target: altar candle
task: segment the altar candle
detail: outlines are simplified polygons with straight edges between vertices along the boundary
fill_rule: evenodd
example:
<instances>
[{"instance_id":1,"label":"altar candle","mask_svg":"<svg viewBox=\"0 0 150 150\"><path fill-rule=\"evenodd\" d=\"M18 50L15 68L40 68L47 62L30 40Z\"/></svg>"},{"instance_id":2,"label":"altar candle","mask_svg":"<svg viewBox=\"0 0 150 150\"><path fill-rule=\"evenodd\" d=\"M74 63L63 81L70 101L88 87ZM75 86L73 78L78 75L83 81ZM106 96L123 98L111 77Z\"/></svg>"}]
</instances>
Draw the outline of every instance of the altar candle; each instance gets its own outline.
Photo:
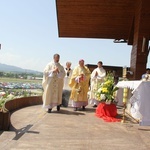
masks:
<instances>
[{"instance_id":1,"label":"altar candle","mask_svg":"<svg viewBox=\"0 0 150 150\"><path fill-rule=\"evenodd\" d=\"M123 93L123 103L126 103L127 102L128 92L128 88L124 88Z\"/></svg>"}]
</instances>

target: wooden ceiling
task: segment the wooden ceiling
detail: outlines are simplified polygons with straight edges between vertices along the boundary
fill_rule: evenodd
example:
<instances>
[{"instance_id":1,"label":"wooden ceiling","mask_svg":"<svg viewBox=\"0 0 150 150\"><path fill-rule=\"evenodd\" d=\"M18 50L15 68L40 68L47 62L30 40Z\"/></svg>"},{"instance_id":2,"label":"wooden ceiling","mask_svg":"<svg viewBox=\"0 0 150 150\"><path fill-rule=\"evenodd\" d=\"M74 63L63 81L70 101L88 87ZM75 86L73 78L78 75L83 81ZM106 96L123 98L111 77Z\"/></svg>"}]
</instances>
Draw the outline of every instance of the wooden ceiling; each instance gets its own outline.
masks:
<instances>
[{"instance_id":1,"label":"wooden ceiling","mask_svg":"<svg viewBox=\"0 0 150 150\"><path fill-rule=\"evenodd\" d=\"M68 37L89 38L98 38L117 39L129 39L132 35L133 19L134 21L135 4L136 0L56 0L57 14L58 23L59 37Z\"/></svg>"}]
</instances>

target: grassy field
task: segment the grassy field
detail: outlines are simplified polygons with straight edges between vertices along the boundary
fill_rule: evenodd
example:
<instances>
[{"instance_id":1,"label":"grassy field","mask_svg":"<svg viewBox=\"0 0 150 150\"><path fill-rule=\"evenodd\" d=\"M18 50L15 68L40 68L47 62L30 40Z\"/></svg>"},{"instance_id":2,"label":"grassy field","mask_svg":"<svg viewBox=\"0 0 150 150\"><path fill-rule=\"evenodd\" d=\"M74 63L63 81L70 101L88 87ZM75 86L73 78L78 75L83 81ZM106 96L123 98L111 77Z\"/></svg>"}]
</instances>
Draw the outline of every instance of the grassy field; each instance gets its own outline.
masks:
<instances>
[{"instance_id":1,"label":"grassy field","mask_svg":"<svg viewBox=\"0 0 150 150\"><path fill-rule=\"evenodd\" d=\"M10 78L0 78L0 82L11 82L16 83L14 82L21 83L42 83L42 80L32 80L24 79Z\"/></svg>"}]
</instances>

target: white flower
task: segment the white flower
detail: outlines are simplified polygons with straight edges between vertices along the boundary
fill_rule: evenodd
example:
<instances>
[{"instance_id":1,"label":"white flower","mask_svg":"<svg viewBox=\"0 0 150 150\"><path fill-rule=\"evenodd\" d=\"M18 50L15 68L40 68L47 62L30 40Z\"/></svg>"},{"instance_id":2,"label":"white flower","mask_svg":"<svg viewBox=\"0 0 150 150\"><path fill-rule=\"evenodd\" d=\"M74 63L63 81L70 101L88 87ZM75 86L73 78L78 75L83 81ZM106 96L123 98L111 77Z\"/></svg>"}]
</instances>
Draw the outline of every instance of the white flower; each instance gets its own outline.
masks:
<instances>
[{"instance_id":1,"label":"white flower","mask_svg":"<svg viewBox=\"0 0 150 150\"><path fill-rule=\"evenodd\" d=\"M101 86L105 85L103 84L105 83L101 83Z\"/></svg>"},{"instance_id":2,"label":"white flower","mask_svg":"<svg viewBox=\"0 0 150 150\"><path fill-rule=\"evenodd\" d=\"M105 100L106 99L105 94L101 94L101 100Z\"/></svg>"},{"instance_id":3,"label":"white flower","mask_svg":"<svg viewBox=\"0 0 150 150\"><path fill-rule=\"evenodd\" d=\"M101 88L100 89L99 87L98 92L101 93Z\"/></svg>"}]
</instances>

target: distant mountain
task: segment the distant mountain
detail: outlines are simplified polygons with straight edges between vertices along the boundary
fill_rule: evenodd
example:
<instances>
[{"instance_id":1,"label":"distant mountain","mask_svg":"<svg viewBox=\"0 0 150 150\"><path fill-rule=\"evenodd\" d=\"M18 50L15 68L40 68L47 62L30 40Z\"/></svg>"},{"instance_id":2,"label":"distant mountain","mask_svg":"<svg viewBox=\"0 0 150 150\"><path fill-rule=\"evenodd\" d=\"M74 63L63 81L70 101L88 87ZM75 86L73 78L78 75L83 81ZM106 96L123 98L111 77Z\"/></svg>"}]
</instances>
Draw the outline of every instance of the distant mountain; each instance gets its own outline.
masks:
<instances>
[{"instance_id":1,"label":"distant mountain","mask_svg":"<svg viewBox=\"0 0 150 150\"><path fill-rule=\"evenodd\" d=\"M0 71L5 72L9 72L22 73L26 73L24 72L28 73L39 74L43 73L38 71L28 69L24 69L16 66L13 66L5 64L0 63Z\"/></svg>"}]
</instances>

